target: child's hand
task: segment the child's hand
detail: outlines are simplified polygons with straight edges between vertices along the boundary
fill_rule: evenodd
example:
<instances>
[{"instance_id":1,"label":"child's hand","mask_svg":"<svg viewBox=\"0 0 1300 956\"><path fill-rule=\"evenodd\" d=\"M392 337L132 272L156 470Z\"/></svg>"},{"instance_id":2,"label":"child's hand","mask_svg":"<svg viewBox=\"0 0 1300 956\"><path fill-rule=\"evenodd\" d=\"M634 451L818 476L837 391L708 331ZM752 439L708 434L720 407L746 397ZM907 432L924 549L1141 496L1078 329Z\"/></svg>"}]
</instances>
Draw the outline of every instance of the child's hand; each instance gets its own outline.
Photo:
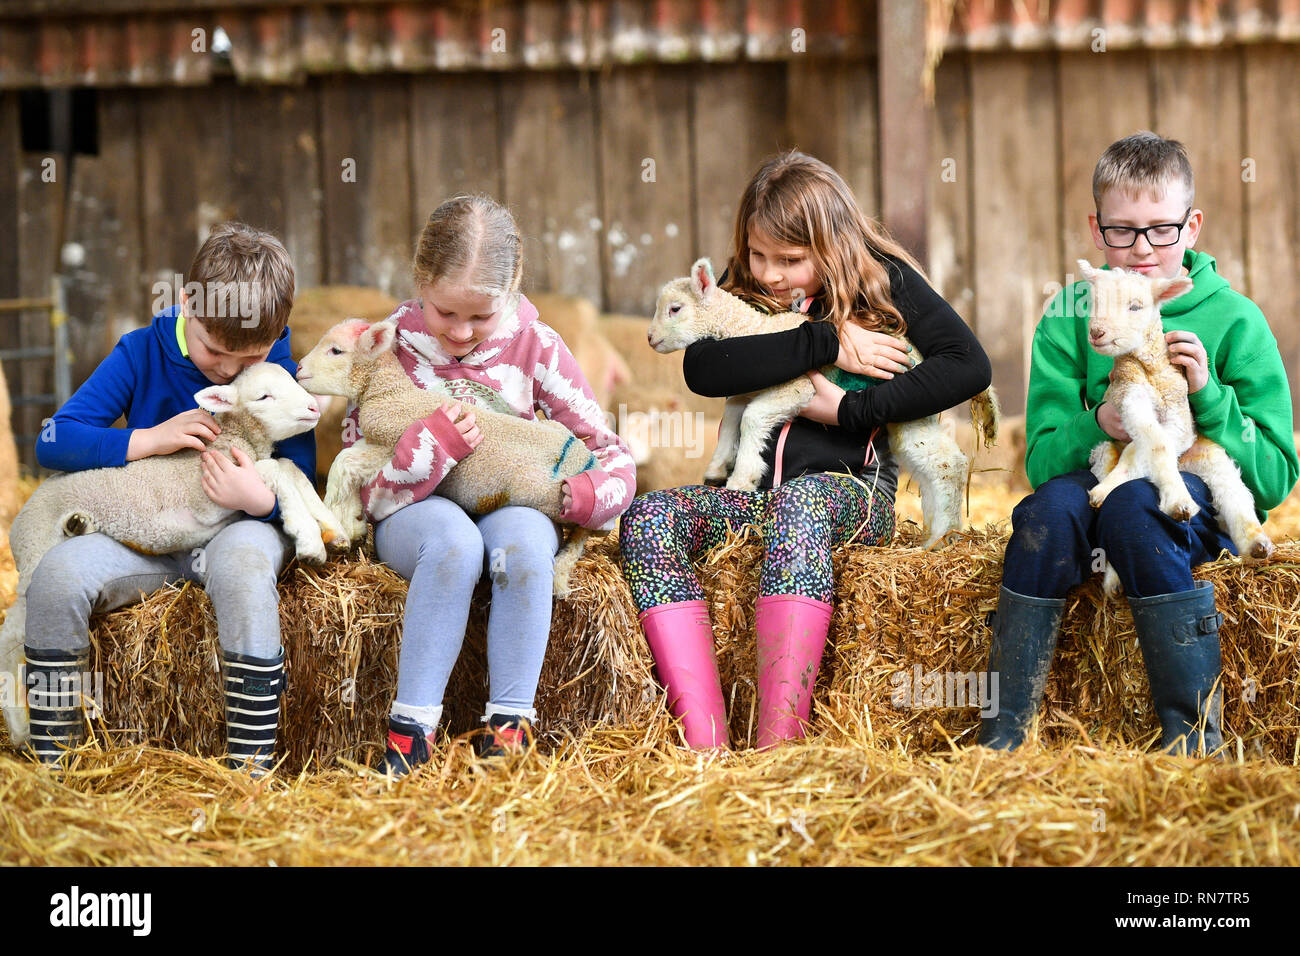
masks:
<instances>
[{"instance_id":1,"label":"child's hand","mask_svg":"<svg viewBox=\"0 0 1300 956\"><path fill-rule=\"evenodd\" d=\"M831 382L819 372L808 372L808 376L816 388L814 399L798 414L813 421L829 425L838 425L838 410L845 391Z\"/></svg>"},{"instance_id":2,"label":"child's hand","mask_svg":"<svg viewBox=\"0 0 1300 956\"><path fill-rule=\"evenodd\" d=\"M1117 441L1128 442L1132 440L1130 435L1125 429L1119 414L1114 405L1110 403L1104 403L1097 408L1096 418L1098 424L1106 434Z\"/></svg>"},{"instance_id":3,"label":"child's hand","mask_svg":"<svg viewBox=\"0 0 1300 956\"><path fill-rule=\"evenodd\" d=\"M467 410L463 404L456 403L447 410L448 416L462 437L472 450L481 443L483 436L476 423L474 412Z\"/></svg>"},{"instance_id":4,"label":"child's hand","mask_svg":"<svg viewBox=\"0 0 1300 956\"><path fill-rule=\"evenodd\" d=\"M232 447L234 463L222 453L209 451L201 455L202 469L202 489L214 503L234 511L243 511L256 517L263 517L271 513L276 503L275 495L264 483L251 458L238 447Z\"/></svg>"},{"instance_id":5,"label":"child's hand","mask_svg":"<svg viewBox=\"0 0 1300 956\"><path fill-rule=\"evenodd\" d=\"M562 490L563 496L561 513L566 513L570 511L573 503L569 480L567 478L562 481Z\"/></svg>"},{"instance_id":6,"label":"child's hand","mask_svg":"<svg viewBox=\"0 0 1300 956\"><path fill-rule=\"evenodd\" d=\"M1170 331L1164 336L1169 346L1169 356L1171 363L1183 366L1188 383L1188 394L1196 393L1208 384L1209 375L1207 354L1203 345L1195 333L1188 331Z\"/></svg>"},{"instance_id":7,"label":"child's hand","mask_svg":"<svg viewBox=\"0 0 1300 956\"><path fill-rule=\"evenodd\" d=\"M895 373L908 371L916 364L913 356L909 354L911 347L886 334L865 329L853 322L845 322L839 330L840 350L834 365L848 372L883 379L892 379Z\"/></svg>"},{"instance_id":8,"label":"child's hand","mask_svg":"<svg viewBox=\"0 0 1300 956\"><path fill-rule=\"evenodd\" d=\"M182 449L190 448L202 451L221 431L214 417L203 409L194 409L182 413L150 428L136 429L129 440L127 460L135 460L154 455L166 455Z\"/></svg>"}]
</instances>

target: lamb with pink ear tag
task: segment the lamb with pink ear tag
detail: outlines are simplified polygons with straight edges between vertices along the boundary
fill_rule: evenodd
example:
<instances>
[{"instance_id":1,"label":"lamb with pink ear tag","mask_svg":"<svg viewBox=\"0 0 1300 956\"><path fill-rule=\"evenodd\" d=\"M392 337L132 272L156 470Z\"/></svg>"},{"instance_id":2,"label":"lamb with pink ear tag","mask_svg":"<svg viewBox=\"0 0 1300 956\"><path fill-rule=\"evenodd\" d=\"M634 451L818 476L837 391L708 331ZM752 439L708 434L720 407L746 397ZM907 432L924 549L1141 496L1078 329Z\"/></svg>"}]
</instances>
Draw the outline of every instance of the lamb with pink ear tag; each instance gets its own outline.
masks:
<instances>
[{"instance_id":1,"label":"lamb with pink ear tag","mask_svg":"<svg viewBox=\"0 0 1300 956\"><path fill-rule=\"evenodd\" d=\"M1077 261L1081 276L1090 284L1092 302L1089 332L1091 346L1101 354L1115 357L1114 373L1104 399L1118 411L1131 443L1108 441L1095 446L1090 457L1091 469L1100 481L1090 492L1090 503L1098 508L1122 482L1148 477L1160 492L1159 509L1177 521L1187 521L1199 511L1178 472L1182 471L1201 477L1212 494L1219 524L1241 554L1261 559L1271 557L1275 548L1257 520L1253 497L1242 480L1238 468L1220 445L1197 435L1188 400L1187 380L1182 370L1170 362L1160 311L1161 306L1193 289L1189 277L1152 278L1124 270L1097 270L1084 260ZM1119 580L1108 564L1104 584L1109 595L1119 594Z\"/></svg>"}]
</instances>

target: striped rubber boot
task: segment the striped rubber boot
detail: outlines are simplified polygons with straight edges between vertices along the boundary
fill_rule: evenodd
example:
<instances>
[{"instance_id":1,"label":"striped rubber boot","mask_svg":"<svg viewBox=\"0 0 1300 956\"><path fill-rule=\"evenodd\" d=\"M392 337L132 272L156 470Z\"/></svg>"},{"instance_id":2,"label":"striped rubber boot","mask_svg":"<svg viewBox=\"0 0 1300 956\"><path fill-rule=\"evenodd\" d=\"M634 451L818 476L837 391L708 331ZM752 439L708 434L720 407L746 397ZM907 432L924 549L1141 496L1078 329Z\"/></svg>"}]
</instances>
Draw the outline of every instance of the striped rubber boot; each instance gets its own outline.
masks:
<instances>
[{"instance_id":1,"label":"striped rubber boot","mask_svg":"<svg viewBox=\"0 0 1300 956\"><path fill-rule=\"evenodd\" d=\"M264 660L223 650L223 666L226 704L228 764L232 769L248 769L253 777L263 776L272 769L280 706L279 698L284 689L284 652L282 647L277 658Z\"/></svg>"},{"instance_id":2,"label":"striped rubber boot","mask_svg":"<svg viewBox=\"0 0 1300 956\"><path fill-rule=\"evenodd\" d=\"M83 713L83 677L89 670L90 648L74 651L34 648L27 645L24 650L27 662L25 681L30 713L31 736L28 746L36 759L45 764L57 764L62 762L70 749L76 747L84 738Z\"/></svg>"}]
</instances>

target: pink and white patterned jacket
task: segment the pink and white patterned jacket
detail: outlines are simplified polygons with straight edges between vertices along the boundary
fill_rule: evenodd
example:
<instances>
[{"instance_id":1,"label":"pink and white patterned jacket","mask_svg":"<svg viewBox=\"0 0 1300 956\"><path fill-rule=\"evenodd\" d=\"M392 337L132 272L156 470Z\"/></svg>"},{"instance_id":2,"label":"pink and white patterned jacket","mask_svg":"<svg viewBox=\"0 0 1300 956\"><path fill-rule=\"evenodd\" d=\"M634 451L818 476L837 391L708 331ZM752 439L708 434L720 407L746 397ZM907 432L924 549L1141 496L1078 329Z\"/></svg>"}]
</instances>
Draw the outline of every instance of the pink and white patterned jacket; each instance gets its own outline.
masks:
<instances>
[{"instance_id":1,"label":"pink and white patterned jacket","mask_svg":"<svg viewBox=\"0 0 1300 956\"><path fill-rule=\"evenodd\" d=\"M635 496L635 466L628 446L607 424L607 420L577 362L557 332L539 320L537 308L521 295L515 308L504 314L495 332L460 360L447 354L427 328L419 300L405 301L389 319L397 323L397 355L408 376L423 389L436 380L459 402L533 420L537 410L570 429L595 456L598 466L569 479L572 505L561 517L575 524L597 530L609 529ZM360 492L367 516L376 523L405 506L429 497L456 463L472 452L448 417L440 412L410 426L400 439L391 462ZM347 413L352 427L344 426L345 444L352 445L351 436L361 437L355 405Z\"/></svg>"}]
</instances>

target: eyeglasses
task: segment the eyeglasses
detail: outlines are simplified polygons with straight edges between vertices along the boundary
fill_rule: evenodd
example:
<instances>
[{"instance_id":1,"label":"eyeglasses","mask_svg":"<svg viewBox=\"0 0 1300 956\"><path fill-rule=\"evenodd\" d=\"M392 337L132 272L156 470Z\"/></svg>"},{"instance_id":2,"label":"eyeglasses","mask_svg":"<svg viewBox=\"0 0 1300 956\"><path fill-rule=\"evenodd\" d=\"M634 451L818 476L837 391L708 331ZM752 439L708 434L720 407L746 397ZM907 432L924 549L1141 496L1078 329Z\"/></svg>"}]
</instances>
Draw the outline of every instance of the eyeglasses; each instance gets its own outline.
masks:
<instances>
[{"instance_id":1,"label":"eyeglasses","mask_svg":"<svg viewBox=\"0 0 1300 956\"><path fill-rule=\"evenodd\" d=\"M1191 210L1189 206L1181 222L1176 223L1156 224L1141 228L1125 226L1098 226L1105 244L1112 248L1131 248L1140 236L1144 236L1152 247L1170 246L1178 242L1182 229L1189 219Z\"/></svg>"}]
</instances>

